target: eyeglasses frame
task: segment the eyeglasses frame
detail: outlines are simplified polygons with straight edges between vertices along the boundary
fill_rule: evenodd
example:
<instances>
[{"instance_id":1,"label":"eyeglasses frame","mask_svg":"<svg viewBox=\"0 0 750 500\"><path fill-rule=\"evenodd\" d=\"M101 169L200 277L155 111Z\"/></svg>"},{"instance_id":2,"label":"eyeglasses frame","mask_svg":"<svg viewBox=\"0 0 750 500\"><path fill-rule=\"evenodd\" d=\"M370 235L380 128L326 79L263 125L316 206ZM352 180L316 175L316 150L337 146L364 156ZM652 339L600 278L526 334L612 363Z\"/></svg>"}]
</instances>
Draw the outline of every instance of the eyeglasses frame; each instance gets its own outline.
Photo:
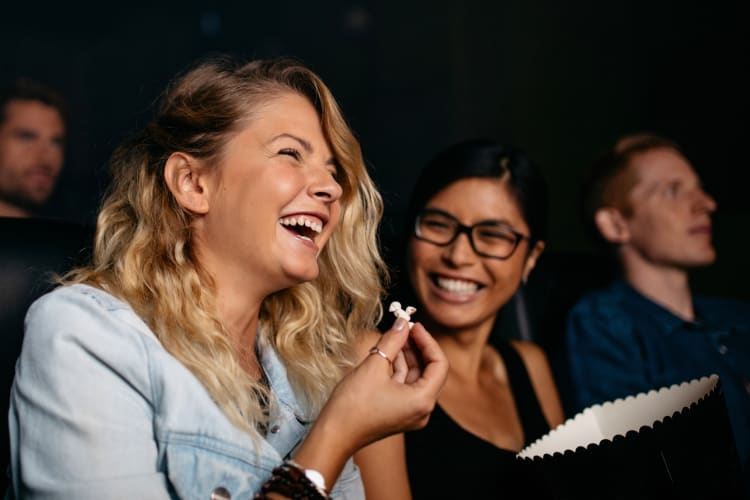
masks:
<instances>
[{"instance_id":1,"label":"eyeglasses frame","mask_svg":"<svg viewBox=\"0 0 750 500\"><path fill-rule=\"evenodd\" d=\"M480 257L501 260L506 260L512 257L522 240L530 240L530 236L521 233L506 225L489 220L481 221L470 226L464 225L455 217L449 213L438 209L423 209L416 215L413 231L413 235L416 239L441 247L445 247L454 243L460 234L466 234L473 251ZM502 256L490 255L477 250L472 234L474 228L483 226L502 226L514 235L516 239L512 249L507 256ZM419 225L420 221L425 214L437 214L445 217L456 223L456 229L452 237L446 242L440 243L427 239L419 234Z\"/></svg>"}]
</instances>

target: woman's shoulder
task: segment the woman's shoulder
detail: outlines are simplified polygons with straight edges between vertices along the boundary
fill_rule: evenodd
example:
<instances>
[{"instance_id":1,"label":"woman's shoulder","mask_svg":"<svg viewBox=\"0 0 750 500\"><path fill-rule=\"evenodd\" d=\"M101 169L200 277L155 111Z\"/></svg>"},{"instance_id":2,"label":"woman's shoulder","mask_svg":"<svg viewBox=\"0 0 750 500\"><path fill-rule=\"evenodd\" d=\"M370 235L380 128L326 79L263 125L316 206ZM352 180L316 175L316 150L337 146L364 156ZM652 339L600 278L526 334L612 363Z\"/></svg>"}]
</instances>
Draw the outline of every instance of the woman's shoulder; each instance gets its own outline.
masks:
<instances>
[{"instance_id":1,"label":"woman's shoulder","mask_svg":"<svg viewBox=\"0 0 750 500\"><path fill-rule=\"evenodd\" d=\"M529 341L513 339L509 341L510 346L517 352L530 379L536 388L541 384L548 385L552 380L552 376L551 369L546 352L536 343Z\"/></svg>"},{"instance_id":2,"label":"woman's shoulder","mask_svg":"<svg viewBox=\"0 0 750 500\"><path fill-rule=\"evenodd\" d=\"M148 400L154 401L154 380L162 380L167 370L165 360L160 354L163 350L155 337L128 305L108 293L90 286L77 284L61 286L35 301L26 316L23 344L16 368L14 393L32 395L38 401L53 402L62 399L67 404L87 404L89 409L99 404L115 404L114 400L138 400L144 394Z\"/></svg>"},{"instance_id":3,"label":"woman's shoulder","mask_svg":"<svg viewBox=\"0 0 750 500\"><path fill-rule=\"evenodd\" d=\"M532 342L520 340L511 340L511 344L519 354L523 362L546 419L552 429L563 421L563 413L553 374L545 351L538 345Z\"/></svg>"},{"instance_id":4,"label":"woman's shoulder","mask_svg":"<svg viewBox=\"0 0 750 500\"><path fill-rule=\"evenodd\" d=\"M90 314L97 310L103 311L132 310L127 304L105 291L86 284L73 284L71 285L62 285L38 298L30 307L28 314L31 318L50 312L63 312L71 314L88 312Z\"/></svg>"},{"instance_id":5,"label":"woman's shoulder","mask_svg":"<svg viewBox=\"0 0 750 500\"><path fill-rule=\"evenodd\" d=\"M537 344L531 341L519 340L512 340L508 342L516 351L524 362L528 370L532 370L541 365L545 368L548 364L547 356L544 350Z\"/></svg>"},{"instance_id":6,"label":"woman's shoulder","mask_svg":"<svg viewBox=\"0 0 750 500\"><path fill-rule=\"evenodd\" d=\"M32 350L39 354L48 353L63 346L67 349L75 347L76 350L88 351L95 345L97 349L108 345L115 349L134 349L141 352L146 349L146 345L159 345L152 332L136 314L128 304L103 290L83 284L61 286L37 299L28 310L26 317L24 340L24 351Z\"/></svg>"}]
</instances>

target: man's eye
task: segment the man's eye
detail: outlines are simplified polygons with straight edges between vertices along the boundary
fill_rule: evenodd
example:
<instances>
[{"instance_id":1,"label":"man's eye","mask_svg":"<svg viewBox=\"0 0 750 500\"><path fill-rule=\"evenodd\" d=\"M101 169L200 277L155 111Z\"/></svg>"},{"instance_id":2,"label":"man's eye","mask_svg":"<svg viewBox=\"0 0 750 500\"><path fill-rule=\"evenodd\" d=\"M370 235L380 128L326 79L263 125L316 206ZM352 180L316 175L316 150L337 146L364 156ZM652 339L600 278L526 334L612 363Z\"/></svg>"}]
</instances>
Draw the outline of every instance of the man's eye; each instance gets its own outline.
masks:
<instances>
[{"instance_id":1,"label":"man's eye","mask_svg":"<svg viewBox=\"0 0 750 500\"><path fill-rule=\"evenodd\" d=\"M31 141L36 139L36 134L26 131L21 131L16 134L17 138L24 141Z\"/></svg>"},{"instance_id":2,"label":"man's eye","mask_svg":"<svg viewBox=\"0 0 750 500\"><path fill-rule=\"evenodd\" d=\"M291 148L287 148L279 151L279 154L284 155L290 156L297 160L301 160L301 156L298 150Z\"/></svg>"},{"instance_id":3,"label":"man's eye","mask_svg":"<svg viewBox=\"0 0 750 500\"><path fill-rule=\"evenodd\" d=\"M679 184L674 183L667 186L664 191L664 196L669 199L675 198L678 194L680 190L680 188Z\"/></svg>"}]
</instances>

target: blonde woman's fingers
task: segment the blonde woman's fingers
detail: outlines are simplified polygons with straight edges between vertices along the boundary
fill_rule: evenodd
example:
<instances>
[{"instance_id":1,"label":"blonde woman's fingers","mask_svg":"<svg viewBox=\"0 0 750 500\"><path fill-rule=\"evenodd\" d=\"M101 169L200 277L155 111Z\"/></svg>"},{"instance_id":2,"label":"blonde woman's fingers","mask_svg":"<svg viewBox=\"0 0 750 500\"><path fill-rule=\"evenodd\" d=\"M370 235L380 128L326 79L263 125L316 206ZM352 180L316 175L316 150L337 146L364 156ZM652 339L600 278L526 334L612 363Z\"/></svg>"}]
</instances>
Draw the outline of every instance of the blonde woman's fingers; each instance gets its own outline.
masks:
<instances>
[{"instance_id":1,"label":"blonde woman's fingers","mask_svg":"<svg viewBox=\"0 0 750 500\"><path fill-rule=\"evenodd\" d=\"M393 362L393 373L391 377L393 381L394 380L400 383L404 383L406 379L409 369L402 349L396 356Z\"/></svg>"},{"instance_id":2,"label":"blonde woman's fingers","mask_svg":"<svg viewBox=\"0 0 750 500\"><path fill-rule=\"evenodd\" d=\"M408 322L402 318L397 318L391 329L387 330L382 336L375 347L381 352L386 355L391 362L392 362L403 348L409 336Z\"/></svg>"},{"instance_id":3,"label":"blonde woman's fingers","mask_svg":"<svg viewBox=\"0 0 750 500\"><path fill-rule=\"evenodd\" d=\"M419 353L423 364L423 368L420 379L415 383L421 383L426 385L429 391L437 395L442 388L446 378L449 366L448 361L439 345L421 324L417 323L411 330L411 337Z\"/></svg>"}]
</instances>

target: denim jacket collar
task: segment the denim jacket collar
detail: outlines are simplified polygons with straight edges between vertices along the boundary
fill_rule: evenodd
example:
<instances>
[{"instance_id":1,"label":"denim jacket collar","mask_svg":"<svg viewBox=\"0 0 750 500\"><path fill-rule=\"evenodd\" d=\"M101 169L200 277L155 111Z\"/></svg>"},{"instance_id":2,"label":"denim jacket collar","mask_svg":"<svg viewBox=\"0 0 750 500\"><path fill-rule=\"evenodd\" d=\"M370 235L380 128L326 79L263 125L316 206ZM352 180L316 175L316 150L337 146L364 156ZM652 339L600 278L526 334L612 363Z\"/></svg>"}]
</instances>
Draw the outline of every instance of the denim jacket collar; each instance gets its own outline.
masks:
<instances>
[{"instance_id":1,"label":"denim jacket collar","mask_svg":"<svg viewBox=\"0 0 750 500\"><path fill-rule=\"evenodd\" d=\"M258 332L257 338L259 355L261 364L266 373L271 391L280 404L286 405L293 413L296 419L301 423L308 423L312 418L305 410L302 406L300 401L296 396L294 390L287 377L287 371L276 350L266 338Z\"/></svg>"}]
</instances>

